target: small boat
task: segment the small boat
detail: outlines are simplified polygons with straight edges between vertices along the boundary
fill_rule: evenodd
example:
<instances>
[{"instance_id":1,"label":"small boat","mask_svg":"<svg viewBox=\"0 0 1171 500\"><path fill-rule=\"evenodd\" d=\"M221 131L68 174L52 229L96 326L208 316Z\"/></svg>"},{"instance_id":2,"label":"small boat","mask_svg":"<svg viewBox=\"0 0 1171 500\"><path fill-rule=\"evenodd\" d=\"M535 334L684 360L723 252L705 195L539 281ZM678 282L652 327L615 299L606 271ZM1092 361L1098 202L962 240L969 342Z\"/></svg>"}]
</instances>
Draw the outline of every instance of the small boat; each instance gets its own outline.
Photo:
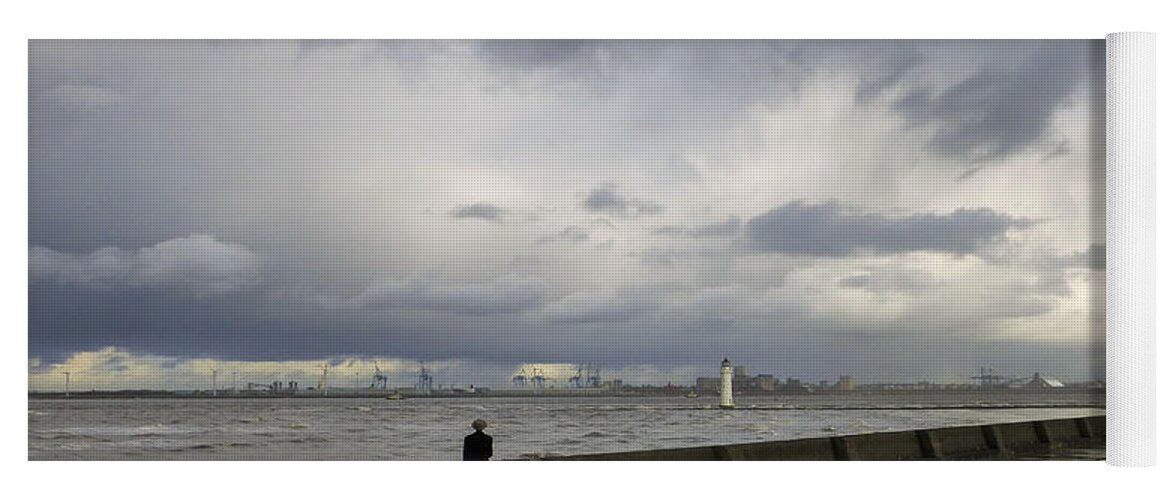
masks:
<instances>
[{"instance_id":1,"label":"small boat","mask_svg":"<svg viewBox=\"0 0 1171 500\"><path fill-rule=\"evenodd\" d=\"M403 399L402 395L398 393L394 393L389 395L384 399L391 400L399 400Z\"/></svg>"},{"instance_id":2,"label":"small boat","mask_svg":"<svg viewBox=\"0 0 1171 500\"><path fill-rule=\"evenodd\" d=\"M685 396L686 398L693 399L697 398L700 396L694 391L689 391Z\"/></svg>"}]
</instances>

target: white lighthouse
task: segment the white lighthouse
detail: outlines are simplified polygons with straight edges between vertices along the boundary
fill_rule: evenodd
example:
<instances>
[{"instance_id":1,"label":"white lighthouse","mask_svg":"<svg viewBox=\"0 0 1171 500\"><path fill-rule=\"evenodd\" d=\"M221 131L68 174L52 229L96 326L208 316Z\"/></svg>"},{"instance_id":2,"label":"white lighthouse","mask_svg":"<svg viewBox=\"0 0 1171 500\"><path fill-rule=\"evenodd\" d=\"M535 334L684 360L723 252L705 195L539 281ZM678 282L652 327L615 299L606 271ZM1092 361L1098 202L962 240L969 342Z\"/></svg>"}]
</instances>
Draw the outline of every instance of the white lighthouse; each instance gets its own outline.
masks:
<instances>
[{"instance_id":1,"label":"white lighthouse","mask_svg":"<svg viewBox=\"0 0 1171 500\"><path fill-rule=\"evenodd\" d=\"M725 358L721 364L720 373L721 382L720 399L720 408L725 409L732 409L734 406L732 395L732 388L733 390L732 379L733 371L731 363Z\"/></svg>"}]
</instances>

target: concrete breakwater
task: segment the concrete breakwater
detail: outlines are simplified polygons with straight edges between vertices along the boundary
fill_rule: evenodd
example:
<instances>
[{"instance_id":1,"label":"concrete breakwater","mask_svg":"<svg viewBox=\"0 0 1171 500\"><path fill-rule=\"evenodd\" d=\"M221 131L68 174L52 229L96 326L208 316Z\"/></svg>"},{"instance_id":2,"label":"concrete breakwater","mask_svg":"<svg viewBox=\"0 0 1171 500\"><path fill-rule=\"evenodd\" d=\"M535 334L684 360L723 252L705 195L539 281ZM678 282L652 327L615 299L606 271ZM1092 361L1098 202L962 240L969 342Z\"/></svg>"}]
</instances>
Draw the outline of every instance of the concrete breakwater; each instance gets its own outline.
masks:
<instances>
[{"instance_id":1,"label":"concrete breakwater","mask_svg":"<svg viewBox=\"0 0 1171 500\"><path fill-rule=\"evenodd\" d=\"M1009 458L1034 455L1039 450L1053 450L1068 446L1104 446L1106 431L1106 416L1032 421L1011 423L836 436L784 441L581 455L545 458L548 460L625 461L701 461L724 460L790 460L807 461L830 460L921 460ZM1062 453L1045 453L1042 457L1063 458Z\"/></svg>"}]
</instances>

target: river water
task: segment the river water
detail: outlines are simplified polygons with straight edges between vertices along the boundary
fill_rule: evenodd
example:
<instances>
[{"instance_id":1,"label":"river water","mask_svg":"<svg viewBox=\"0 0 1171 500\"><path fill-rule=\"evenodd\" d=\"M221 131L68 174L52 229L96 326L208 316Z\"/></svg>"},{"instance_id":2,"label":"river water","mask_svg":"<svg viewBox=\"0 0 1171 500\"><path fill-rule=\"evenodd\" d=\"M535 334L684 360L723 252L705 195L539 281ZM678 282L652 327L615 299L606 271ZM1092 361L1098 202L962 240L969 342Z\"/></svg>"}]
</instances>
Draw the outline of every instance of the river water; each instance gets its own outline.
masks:
<instances>
[{"instance_id":1,"label":"river water","mask_svg":"<svg viewBox=\"0 0 1171 500\"><path fill-rule=\"evenodd\" d=\"M1103 415L1104 394L1063 392L1053 394L973 391L960 393L813 395L738 398L736 411L717 410L715 398L556 397L494 398L483 397L389 400L373 399L113 399L29 400L29 460L459 460L463 436L470 432L470 422L478 417L489 421L497 459L726 444L1041 419Z\"/></svg>"}]
</instances>

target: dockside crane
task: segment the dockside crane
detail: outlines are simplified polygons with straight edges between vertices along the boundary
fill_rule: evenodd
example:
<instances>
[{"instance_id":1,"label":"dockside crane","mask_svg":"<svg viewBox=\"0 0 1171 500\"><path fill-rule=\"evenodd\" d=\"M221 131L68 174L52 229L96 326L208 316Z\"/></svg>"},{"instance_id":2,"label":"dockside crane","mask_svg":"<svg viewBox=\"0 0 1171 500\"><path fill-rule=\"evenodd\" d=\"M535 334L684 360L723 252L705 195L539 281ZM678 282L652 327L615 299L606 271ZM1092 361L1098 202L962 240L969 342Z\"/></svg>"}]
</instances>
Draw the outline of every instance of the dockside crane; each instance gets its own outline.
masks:
<instances>
[{"instance_id":1,"label":"dockside crane","mask_svg":"<svg viewBox=\"0 0 1171 500\"><path fill-rule=\"evenodd\" d=\"M579 364L577 368L576 374L568 379L569 386L575 388L582 388L582 375L583 367Z\"/></svg>"},{"instance_id":2,"label":"dockside crane","mask_svg":"<svg viewBox=\"0 0 1171 500\"><path fill-rule=\"evenodd\" d=\"M1005 379L1001 376L995 375L993 370L989 368L981 367L979 376L969 377L974 380L978 380L981 387L987 387L1001 385Z\"/></svg>"},{"instance_id":3,"label":"dockside crane","mask_svg":"<svg viewBox=\"0 0 1171 500\"><path fill-rule=\"evenodd\" d=\"M600 368L596 366L592 366L592 372L589 373L588 380L588 386L591 387L597 388L601 386L601 381Z\"/></svg>"},{"instance_id":4,"label":"dockside crane","mask_svg":"<svg viewBox=\"0 0 1171 500\"><path fill-rule=\"evenodd\" d=\"M387 389L388 380L388 376L382 373L377 363L375 363L375 372L373 376L373 380L370 386L371 389Z\"/></svg>"},{"instance_id":5,"label":"dockside crane","mask_svg":"<svg viewBox=\"0 0 1171 500\"><path fill-rule=\"evenodd\" d=\"M522 367L518 374L517 374L512 378L512 382L514 386L523 388L527 385L528 377L526 371Z\"/></svg>"},{"instance_id":6,"label":"dockside crane","mask_svg":"<svg viewBox=\"0 0 1171 500\"><path fill-rule=\"evenodd\" d=\"M431 394L434 380L432 375L429 372L424 364L420 361L420 372L415 387L417 392L424 394Z\"/></svg>"}]
</instances>

